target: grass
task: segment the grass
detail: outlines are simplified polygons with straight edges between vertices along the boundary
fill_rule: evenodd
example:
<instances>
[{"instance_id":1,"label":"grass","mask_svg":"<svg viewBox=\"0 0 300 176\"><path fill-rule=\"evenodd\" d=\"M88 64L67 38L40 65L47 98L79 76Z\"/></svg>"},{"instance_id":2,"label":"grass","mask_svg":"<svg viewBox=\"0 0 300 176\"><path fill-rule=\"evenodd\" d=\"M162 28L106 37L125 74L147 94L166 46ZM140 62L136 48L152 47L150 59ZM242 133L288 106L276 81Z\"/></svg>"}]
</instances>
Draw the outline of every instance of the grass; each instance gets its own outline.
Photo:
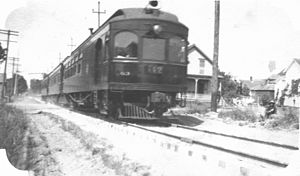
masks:
<instances>
[{"instance_id":1,"label":"grass","mask_svg":"<svg viewBox=\"0 0 300 176\"><path fill-rule=\"evenodd\" d=\"M204 114L208 112L209 112L210 104L211 103L205 103L197 101L187 101L186 106L183 108L179 108L175 110L175 113L178 114L196 114L194 113Z\"/></svg>"},{"instance_id":2,"label":"grass","mask_svg":"<svg viewBox=\"0 0 300 176\"><path fill-rule=\"evenodd\" d=\"M50 154L49 150L47 147L47 141L36 128L31 125L31 119L26 116L21 110L15 108L15 107L4 104L1 104L0 111L0 135L1 133L0 139L3 143L2 148L6 148L8 158L12 165L17 168L23 170L33 170L35 175L43 175L43 174L47 168L45 168L46 164L45 164L49 159L48 155Z\"/></svg>"},{"instance_id":3,"label":"grass","mask_svg":"<svg viewBox=\"0 0 300 176\"><path fill-rule=\"evenodd\" d=\"M8 158L10 161L16 168L21 169L26 169L27 167L26 149L25 148L24 143L26 143L28 126L29 123L24 113L21 111L11 106L8 106L4 104L1 104L0 113L1 134L0 139L3 143L2 142L1 148L5 148L7 152Z\"/></svg>"},{"instance_id":4,"label":"grass","mask_svg":"<svg viewBox=\"0 0 300 176\"><path fill-rule=\"evenodd\" d=\"M279 114L279 118L274 119L275 122L279 124L278 125L279 127L288 128L294 128L299 129L299 122L300 110L299 108L291 107L284 107L282 108L278 108Z\"/></svg>"},{"instance_id":5,"label":"grass","mask_svg":"<svg viewBox=\"0 0 300 176\"><path fill-rule=\"evenodd\" d=\"M226 111L221 111L218 115L219 118L224 118L222 119L231 118L232 120L245 121L252 122L256 122L259 118L260 120L260 116L258 116L256 112L249 108L239 109L241 108L233 108L233 109Z\"/></svg>"},{"instance_id":6,"label":"grass","mask_svg":"<svg viewBox=\"0 0 300 176\"><path fill-rule=\"evenodd\" d=\"M282 129L299 129L299 114L300 116L299 108L289 107L280 107L276 109L278 110L277 114L272 115L270 120L269 118L260 124L264 126L265 127L271 129L281 128ZM226 110L221 111L218 115L219 118L225 119L229 118L235 121L246 121L252 123L260 121L264 120L263 119L264 114L263 107L255 107L257 108L249 107L242 107L244 108L237 107L233 107L229 110L224 111Z\"/></svg>"},{"instance_id":7,"label":"grass","mask_svg":"<svg viewBox=\"0 0 300 176\"><path fill-rule=\"evenodd\" d=\"M75 137L79 139L80 139L81 144L83 144L87 150L91 151L92 155L96 157L97 155L102 161L105 166L114 170L116 174L130 176L130 174L133 171L138 174L144 175L148 175L148 170L149 170L148 166L144 166L130 161L129 160L124 153L122 156L114 155L114 154L110 152L113 150L113 146L109 144L106 143L106 139L103 138L99 140L99 139L96 134L82 130L81 128L74 123L66 120L56 115L50 113L46 113L52 120L59 124L61 124L61 128L65 131L70 133Z\"/></svg>"}]
</instances>

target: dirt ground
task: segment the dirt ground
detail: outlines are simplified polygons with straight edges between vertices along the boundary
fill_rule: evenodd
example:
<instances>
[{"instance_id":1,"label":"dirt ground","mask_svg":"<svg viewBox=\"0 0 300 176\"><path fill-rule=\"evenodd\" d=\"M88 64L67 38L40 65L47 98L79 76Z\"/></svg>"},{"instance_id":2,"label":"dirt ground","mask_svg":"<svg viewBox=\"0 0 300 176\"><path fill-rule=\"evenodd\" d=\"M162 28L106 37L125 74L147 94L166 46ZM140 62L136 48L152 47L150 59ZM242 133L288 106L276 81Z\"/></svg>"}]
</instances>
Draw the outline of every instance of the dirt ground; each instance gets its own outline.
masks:
<instances>
[{"instance_id":1,"label":"dirt ground","mask_svg":"<svg viewBox=\"0 0 300 176\"><path fill-rule=\"evenodd\" d=\"M26 146L27 150L24 161L28 163L22 169L27 169L34 170L35 175L57 176L64 175L81 176L105 175L109 176L120 175L132 176L137 175L141 176L160 175L168 176L181 175L197 175L199 172L194 162L190 163L181 157L175 157L171 154L163 150L159 147L157 148L153 145L143 145L140 140L136 142L120 137L107 134L102 134L97 131L99 120L95 119L85 119L81 117L76 117L75 113L50 104L46 104L34 98L30 98L26 97L11 104L24 112L28 121L28 128L24 131L26 135ZM242 126L233 122L224 122L217 118L215 113L209 113L205 115L195 114L186 119L187 116L180 116L179 121L201 129L206 129L225 132L229 134L239 131L239 135L270 140L276 140L283 143L290 142L294 145L298 145L298 132L278 132ZM57 116L46 112L46 108L48 112L56 112ZM210 175L211 170L206 170L208 174L203 175ZM130 152L134 152L139 154L130 154ZM64 115L66 119L59 117ZM202 168L203 174L206 169Z\"/></svg>"}]
</instances>

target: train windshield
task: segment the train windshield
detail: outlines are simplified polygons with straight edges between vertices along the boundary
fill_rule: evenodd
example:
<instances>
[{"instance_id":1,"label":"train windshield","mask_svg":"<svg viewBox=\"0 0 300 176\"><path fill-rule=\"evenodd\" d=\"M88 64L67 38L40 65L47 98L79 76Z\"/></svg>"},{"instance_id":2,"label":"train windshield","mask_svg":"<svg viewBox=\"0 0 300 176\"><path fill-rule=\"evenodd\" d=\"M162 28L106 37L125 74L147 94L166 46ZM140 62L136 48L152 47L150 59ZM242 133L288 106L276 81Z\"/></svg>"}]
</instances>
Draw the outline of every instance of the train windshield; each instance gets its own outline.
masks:
<instances>
[{"instance_id":1,"label":"train windshield","mask_svg":"<svg viewBox=\"0 0 300 176\"><path fill-rule=\"evenodd\" d=\"M184 63L185 62L186 50L186 44L185 40L179 37L174 37L169 40L169 60L171 61Z\"/></svg>"},{"instance_id":2,"label":"train windshield","mask_svg":"<svg viewBox=\"0 0 300 176\"><path fill-rule=\"evenodd\" d=\"M115 36L115 40L114 42L115 46L114 51L114 57L117 58L137 58L137 52L138 38L136 34L129 32L120 32Z\"/></svg>"},{"instance_id":3,"label":"train windshield","mask_svg":"<svg viewBox=\"0 0 300 176\"><path fill-rule=\"evenodd\" d=\"M165 43L166 43L165 39L147 38L143 38L143 59L157 60L161 60L161 61L165 60Z\"/></svg>"}]
</instances>

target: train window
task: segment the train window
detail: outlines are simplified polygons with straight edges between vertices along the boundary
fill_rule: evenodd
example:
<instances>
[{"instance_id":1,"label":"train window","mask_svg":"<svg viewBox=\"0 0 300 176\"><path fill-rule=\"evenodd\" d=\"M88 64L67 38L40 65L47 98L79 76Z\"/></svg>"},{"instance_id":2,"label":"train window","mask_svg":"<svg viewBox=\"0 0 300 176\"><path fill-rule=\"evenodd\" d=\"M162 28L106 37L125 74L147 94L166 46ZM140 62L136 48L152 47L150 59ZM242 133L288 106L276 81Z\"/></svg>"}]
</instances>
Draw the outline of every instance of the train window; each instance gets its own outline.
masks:
<instances>
[{"instance_id":1,"label":"train window","mask_svg":"<svg viewBox=\"0 0 300 176\"><path fill-rule=\"evenodd\" d=\"M114 56L117 58L128 58L128 57L132 58L136 58L137 56L138 37L136 34L129 32L119 32L115 37L114 45L115 43L114 52Z\"/></svg>"},{"instance_id":2,"label":"train window","mask_svg":"<svg viewBox=\"0 0 300 176\"><path fill-rule=\"evenodd\" d=\"M81 71L81 63L79 62L77 66L77 73L79 74Z\"/></svg>"},{"instance_id":3,"label":"train window","mask_svg":"<svg viewBox=\"0 0 300 176\"><path fill-rule=\"evenodd\" d=\"M184 63L185 61L185 55L186 48L185 50L186 43L185 45L185 40L179 37L174 37L169 40L169 60L171 61L180 62Z\"/></svg>"},{"instance_id":4,"label":"train window","mask_svg":"<svg viewBox=\"0 0 300 176\"><path fill-rule=\"evenodd\" d=\"M167 42L163 39L145 38L143 40L143 59L160 60L165 60L165 42Z\"/></svg>"},{"instance_id":5,"label":"train window","mask_svg":"<svg viewBox=\"0 0 300 176\"><path fill-rule=\"evenodd\" d=\"M104 59L107 60L108 60L109 56L109 45L108 41L105 41L105 55Z\"/></svg>"}]
</instances>

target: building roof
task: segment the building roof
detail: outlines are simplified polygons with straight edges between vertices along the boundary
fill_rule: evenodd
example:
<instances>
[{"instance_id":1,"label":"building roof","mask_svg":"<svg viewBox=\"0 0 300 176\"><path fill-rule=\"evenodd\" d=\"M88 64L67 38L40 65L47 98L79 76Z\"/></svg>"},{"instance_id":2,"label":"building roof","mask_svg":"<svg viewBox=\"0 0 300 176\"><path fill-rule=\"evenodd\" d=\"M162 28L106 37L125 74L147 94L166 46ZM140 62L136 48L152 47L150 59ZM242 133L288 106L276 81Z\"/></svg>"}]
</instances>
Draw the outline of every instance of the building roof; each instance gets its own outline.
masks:
<instances>
[{"instance_id":1,"label":"building roof","mask_svg":"<svg viewBox=\"0 0 300 176\"><path fill-rule=\"evenodd\" d=\"M257 87L258 86L264 85L266 81L263 79L258 79L256 80L251 81L249 80L241 80L242 84L247 86L250 90L253 88Z\"/></svg>"},{"instance_id":2,"label":"building roof","mask_svg":"<svg viewBox=\"0 0 300 176\"><path fill-rule=\"evenodd\" d=\"M267 78L269 79L267 80L276 80L282 76L280 73L281 73L281 72L277 74L273 74Z\"/></svg>"},{"instance_id":3,"label":"building roof","mask_svg":"<svg viewBox=\"0 0 300 176\"><path fill-rule=\"evenodd\" d=\"M272 84L266 84L264 85L258 85L250 89L250 90L259 91L274 91L274 86L276 85Z\"/></svg>"},{"instance_id":4,"label":"building roof","mask_svg":"<svg viewBox=\"0 0 300 176\"><path fill-rule=\"evenodd\" d=\"M296 61L300 66L300 59L294 59L295 63Z\"/></svg>"},{"instance_id":5,"label":"building roof","mask_svg":"<svg viewBox=\"0 0 300 176\"><path fill-rule=\"evenodd\" d=\"M189 54L194 51L196 51L201 55L205 58L203 59L205 59L211 64L213 64L213 61L201 50L194 44L192 46L191 44L188 48L188 54Z\"/></svg>"},{"instance_id":6,"label":"building roof","mask_svg":"<svg viewBox=\"0 0 300 176\"><path fill-rule=\"evenodd\" d=\"M293 58L293 60L289 66L285 68L280 72L279 71L278 75L282 76L286 75L286 73L294 63L296 63L300 65L300 59L295 58L294 60Z\"/></svg>"}]
</instances>

